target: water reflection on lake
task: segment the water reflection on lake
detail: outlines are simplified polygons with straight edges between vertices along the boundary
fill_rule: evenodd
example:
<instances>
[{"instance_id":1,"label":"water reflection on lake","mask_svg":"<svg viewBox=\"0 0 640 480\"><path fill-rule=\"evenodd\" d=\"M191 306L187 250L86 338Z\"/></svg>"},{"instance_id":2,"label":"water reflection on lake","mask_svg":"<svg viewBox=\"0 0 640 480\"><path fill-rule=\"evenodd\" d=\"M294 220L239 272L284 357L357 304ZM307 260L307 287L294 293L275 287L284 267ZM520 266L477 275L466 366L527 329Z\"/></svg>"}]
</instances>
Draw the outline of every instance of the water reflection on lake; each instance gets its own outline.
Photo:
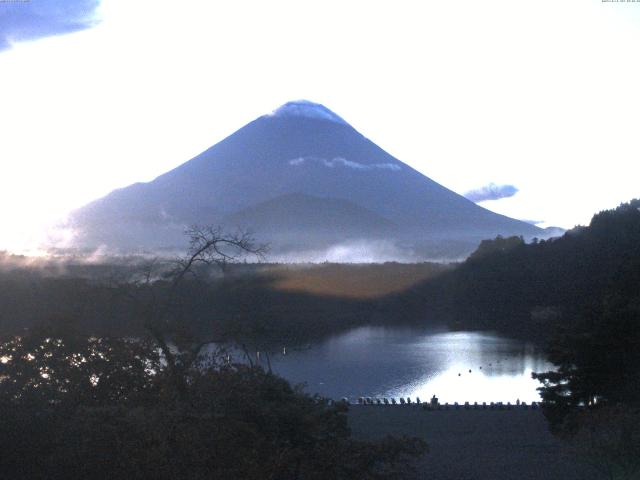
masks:
<instances>
[{"instance_id":1,"label":"water reflection on lake","mask_svg":"<svg viewBox=\"0 0 640 480\"><path fill-rule=\"evenodd\" d=\"M435 395L443 402L514 402L518 399L527 402L540 400L536 389L540 384L531 378L531 371L546 371L552 367L533 346L493 334L473 332L441 332L406 328L362 327L347 332L301 350L290 350L270 357L273 371L296 383L306 382L306 391L334 398L348 397L353 401L359 396L382 397L419 397L424 401Z\"/></svg>"}]
</instances>

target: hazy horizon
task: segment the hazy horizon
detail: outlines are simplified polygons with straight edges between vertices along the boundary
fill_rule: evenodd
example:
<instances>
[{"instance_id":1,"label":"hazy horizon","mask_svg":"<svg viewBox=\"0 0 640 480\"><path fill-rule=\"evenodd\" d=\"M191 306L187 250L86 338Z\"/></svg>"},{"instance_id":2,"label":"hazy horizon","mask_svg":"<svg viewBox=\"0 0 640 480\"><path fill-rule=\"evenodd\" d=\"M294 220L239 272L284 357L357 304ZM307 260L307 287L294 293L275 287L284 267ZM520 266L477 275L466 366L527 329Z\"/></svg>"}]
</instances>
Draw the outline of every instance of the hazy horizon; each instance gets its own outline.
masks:
<instances>
[{"instance_id":1,"label":"hazy horizon","mask_svg":"<svg viewBox=\"0 0 640 480\"><path fill-rule=\"evenodd\" d=\"M149 180L183 163L257 117L269 113L287 101L305 98L323 104L388 152L430 178L498 213L544 226L570 227L588 223L593 214L639 196L634 175L640 152L637 142L640 68L633 59L640 36L640 3L589 1L519 3L511 2L408 2L400 8L379 3L328 4L309 8L294 2L242 5L214 5L196 0L179 9L171 2L140 2L125 4L112 0L53 2L0 2L0 69L3 73L0 122L4 135L0 147L5 182L0 198L4 227L0 248L26 252L37 247L46 236L45 228L72 210L117 188Z\"/></svg>"}]
</instances>

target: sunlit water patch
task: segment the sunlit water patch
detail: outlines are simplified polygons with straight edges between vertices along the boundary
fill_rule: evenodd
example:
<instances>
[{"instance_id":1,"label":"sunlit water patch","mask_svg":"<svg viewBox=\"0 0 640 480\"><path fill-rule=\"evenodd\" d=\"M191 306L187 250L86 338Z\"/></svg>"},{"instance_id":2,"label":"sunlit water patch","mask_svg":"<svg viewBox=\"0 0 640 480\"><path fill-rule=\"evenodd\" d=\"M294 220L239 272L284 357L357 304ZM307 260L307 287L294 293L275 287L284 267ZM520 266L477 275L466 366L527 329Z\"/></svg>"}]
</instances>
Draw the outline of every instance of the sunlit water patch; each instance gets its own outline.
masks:
<instances>
[{"instance_id":1,"label":"sunlit water patch","mask_svg":"<svg viewBox=\"0 0 640 480\"><path fill-rule=\"evenodd\" d=\"M306 383L306 391L334 398L348 397L352 401L361 396L378 397L419 397L424 401L436 395L441 402L493 402L539 401L537 389L539 383L531 378L531 372L548 370L552 368L541 353L531 345L494 334L471 332L447 332L419 329L376 327L364 327L349 331L303 349L285 349L269 358L274 371L295 383ZM265 354L260 361L265 365Z\"/></svg>"}]
</instances>

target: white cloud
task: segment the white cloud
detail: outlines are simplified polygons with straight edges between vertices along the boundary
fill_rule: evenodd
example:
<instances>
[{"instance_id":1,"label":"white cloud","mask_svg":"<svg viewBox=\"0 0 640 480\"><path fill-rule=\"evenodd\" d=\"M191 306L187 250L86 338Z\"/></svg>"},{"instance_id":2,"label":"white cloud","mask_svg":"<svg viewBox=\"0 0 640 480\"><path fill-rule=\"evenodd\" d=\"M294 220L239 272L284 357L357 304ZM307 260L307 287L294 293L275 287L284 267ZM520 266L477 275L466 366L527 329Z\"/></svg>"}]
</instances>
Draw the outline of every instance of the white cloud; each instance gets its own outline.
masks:
<instances>
[{"instance_id":1,"label":"white cloud","mask_svg":"<svg viewBox=\"0 0 640 480\"><path fill-rule=\"evenodd\" d=\"M518 188L509 184L499 185L492 182L485 186L467 191L464 195L466 198L476 203L491 200L495 200L512 197L518 192Z\"/></svg>"},{"instance_id":2,"label":"white cloud","mask_svg":"<svg viewBox=\"0 0 640 480\"><path fill-rule=\"evenodd\" d=\"M296 166L303 165L306 160L304 157L300 157L295 159L289 160L289 165Z\"/></svg>"},{"instance_id":3,"label":"white cloud","mask_svg":"<svg viewBox=\"0 0 640 480\"><path fill-rule=\"evenodd\" d=\"M287 161L288 164L294 166L300 166L307 162L314 162L319 163L329 168L342 167L358 170L375 170L380 169L384 170L399 171L401 170L401 166L394 163L385 163L365 164L353 161L351 161L341 157L335 157L329 160L327 159L315 157L301 157Z\"/></svg>"}]
</instances>

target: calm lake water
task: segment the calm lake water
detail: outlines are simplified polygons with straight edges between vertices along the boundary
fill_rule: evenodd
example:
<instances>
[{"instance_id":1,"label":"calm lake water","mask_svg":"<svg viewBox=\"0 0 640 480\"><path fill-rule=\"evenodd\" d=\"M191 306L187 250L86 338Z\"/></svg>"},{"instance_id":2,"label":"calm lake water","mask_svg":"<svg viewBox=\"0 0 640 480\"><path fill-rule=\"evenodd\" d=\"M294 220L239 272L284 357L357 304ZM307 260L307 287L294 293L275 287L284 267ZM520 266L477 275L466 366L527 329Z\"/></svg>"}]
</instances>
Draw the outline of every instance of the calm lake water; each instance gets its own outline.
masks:
<instances>
[{"instance_id":1,"label":"calm lake water","mask_svg":"<svg viewBox=\"0 0 640 480\"><path fill-rule=\"evenodd\" d=\"M488 333L428 331L408 328L362 327L335 336L304 349L283 351L270 356L273 371L295 383L306 383L306 391L337 399L346 397L354 402L359 396L382 397L419 397L423 402L435 394L441 402L495 402L536 401L540 399L537 390L539 383L531 378L531 372L548 370L552 367L532 345ZM260 359L264 364L264 354Z\"/></svg>"}]
</instances>

